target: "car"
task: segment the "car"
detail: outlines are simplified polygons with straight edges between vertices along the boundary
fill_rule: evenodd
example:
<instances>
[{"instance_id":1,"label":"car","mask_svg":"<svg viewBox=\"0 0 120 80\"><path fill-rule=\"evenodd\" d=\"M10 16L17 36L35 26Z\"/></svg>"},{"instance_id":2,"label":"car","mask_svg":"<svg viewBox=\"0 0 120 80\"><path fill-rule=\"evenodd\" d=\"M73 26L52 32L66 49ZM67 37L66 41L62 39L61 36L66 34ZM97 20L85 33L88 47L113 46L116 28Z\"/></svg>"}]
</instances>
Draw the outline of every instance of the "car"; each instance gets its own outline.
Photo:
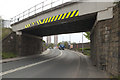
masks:
<instances>
[{"instance_id":1,"label":"car","mask_svg":"<svg viewBox=\"0 0 120 80\"><path fill-rule=\"evenodd\" d=\"M64 50L65 48L65 46L63 45L59 45L59 50Z\"/></svg>"}]
</instances>

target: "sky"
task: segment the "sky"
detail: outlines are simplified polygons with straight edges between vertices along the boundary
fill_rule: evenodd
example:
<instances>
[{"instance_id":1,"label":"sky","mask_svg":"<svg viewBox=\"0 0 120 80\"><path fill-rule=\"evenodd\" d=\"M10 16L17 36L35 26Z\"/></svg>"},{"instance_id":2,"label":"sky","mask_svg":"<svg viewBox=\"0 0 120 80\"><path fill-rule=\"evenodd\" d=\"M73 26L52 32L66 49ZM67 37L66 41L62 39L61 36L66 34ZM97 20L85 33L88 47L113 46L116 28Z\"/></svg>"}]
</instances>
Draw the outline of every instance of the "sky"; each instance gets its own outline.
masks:
<instances>
[{"instance_id":1,"label":"sky","mask_svg":"<svg viewBox=\"0 0 120 80\"><path fill-rule=\"evenodd\" d=\"M35 5L45 0L0 0L0 17L1 15L3 19L10 20L10 18L11 18L19 14L20 13L21 13L26 10ZM82 33L75 33L73 34L63 34L58 36L58 42L65 41L70 41L70 39L72 43L73 42L77 42L76 43L82 42ZM84 42L89 42L89 40L87 40L84 36L83 38L83 42L86 43ZM52 43L54 43L54 36L52 36ZM46 41L46 37L42 38ZM68 37L72 36L71 37L71 39Z\"/></svg>"},{"instance_id":2,"label":"sky","mask_svg":"<svg viewBox=\"0 0 120 80\"><path fill-rule=\"evenodd\" d=\"M67 41L71 41L71 43L75 42L78 43L82 43L82 33L73 33L71 34L64 34L58 35L58 42ZM87 38L86 39L84 35L83 37L83 43L90 42ZM54 36L50 36L52 37L51 42L54 43ZM46 37L42 38L46 41ZM83 34L85 34L84 32Z\"/></svg>"}]
</instances>

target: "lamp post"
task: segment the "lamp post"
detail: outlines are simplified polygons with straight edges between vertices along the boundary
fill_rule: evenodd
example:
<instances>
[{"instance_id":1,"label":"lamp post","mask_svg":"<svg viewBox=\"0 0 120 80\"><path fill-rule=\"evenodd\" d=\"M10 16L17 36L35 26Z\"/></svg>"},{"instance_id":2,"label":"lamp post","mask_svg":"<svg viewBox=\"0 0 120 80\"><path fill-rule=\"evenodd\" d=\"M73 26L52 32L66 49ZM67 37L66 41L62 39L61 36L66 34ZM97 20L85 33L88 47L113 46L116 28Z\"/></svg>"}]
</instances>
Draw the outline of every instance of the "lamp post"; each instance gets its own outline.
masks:
<instances>
[{"instance_id":1,"label":"lamp post","mask_svg":"<svg viewBox=\"0 0 120 80\"><path fill-rule=\"evenodd\" d=\"M82 54L84 52L83 47L84 49L83 42L83 31L82 34Z\"/></svg>"},{"instance_id":2,"label":"lamp post","mask_svg":"<svg viewBox=\"0 0 120 80\"><path fill-rule=\"evenodd\" d=\"M71 35L69 33L69 42L71 45Z\"/></svg>"}]
</instances>

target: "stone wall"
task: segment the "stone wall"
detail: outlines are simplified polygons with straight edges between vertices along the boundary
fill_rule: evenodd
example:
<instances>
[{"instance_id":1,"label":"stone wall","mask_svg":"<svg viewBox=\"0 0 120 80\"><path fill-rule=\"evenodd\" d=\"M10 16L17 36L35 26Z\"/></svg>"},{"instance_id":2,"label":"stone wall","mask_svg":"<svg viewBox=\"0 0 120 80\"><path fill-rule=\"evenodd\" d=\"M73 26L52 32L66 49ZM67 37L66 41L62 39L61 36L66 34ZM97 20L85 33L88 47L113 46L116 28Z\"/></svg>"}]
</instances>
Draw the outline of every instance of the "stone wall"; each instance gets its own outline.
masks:
<instances>
[{"instance_id":1,"label":"stone wall","mask_svg":"<svg viewBox=\"0 0 120 80\"><path fill-rule=\"evenodd\" d=\"M119 43L118 48L119 46L118 51L118 65L119 75L120 77L120 3L119 1L118 8L118 29L119 27L118 32L119 39Z\"/></svg>"},{"instance_id":2,"label":"stone wall","mask_svg":"<svg viewBox=\"0 0 120 80\"><path fill-rule=\"evenodd\" d=\"M120 21L120 17L118 17L120 13L120 7L118 5L114 7L113 10L113 18L111 19L101 21L97 22L95 26L94 27L93 31L91 33L91 54L92 54L91 58L93 62L93 64L97 66L99 68L106 71L111 75L115 76L119 76L118 75L120 71L120 66L117 65L120 65L120 63L118 63L118 62L120 58L120 56L117 55L120 55L120 27L119 25Z\"/></svg>"},{"instance_id":3,"label":"stone wall","mask_svg":"<svg viewBox=\"0 0 120 80\"><path fill-rule=\"evenodd\" d=\"M18 35L17 36L15 32L12 32L11 34L6 37L6 38L2 40L2 52L15 53L19 55L20 56L25 56L29 55L40 54L42 51L42 39L39 37L34 36L26 34Z\"/></svg>"},{"instance_id":4,"label":"stone wall","mask_svg":"<svg viewBox=\"0 0 120 80\"><path fill-rule=\"evenodd\" d=\"M10 34L2 40L2 52L4 52L9 53L7 52L12 53L16 53L16 34L13 32Z\"/></svg>"},{"instance_id":5,"label":"stone wall","mask_svg":"<svg viewBox=\"0 0 120 80\"><path fill-rule=\"evenodd\" d=\"M17 44L18 43L17 51L19 51L19 55L22 56L30 55L35 54L40 54L42 51L42 39L39 38L41 37L37 37L26 34L21 34L23 35L19 35L17 39L18 39L17 42L18 40Z\"/></svg>"}]
</instances>

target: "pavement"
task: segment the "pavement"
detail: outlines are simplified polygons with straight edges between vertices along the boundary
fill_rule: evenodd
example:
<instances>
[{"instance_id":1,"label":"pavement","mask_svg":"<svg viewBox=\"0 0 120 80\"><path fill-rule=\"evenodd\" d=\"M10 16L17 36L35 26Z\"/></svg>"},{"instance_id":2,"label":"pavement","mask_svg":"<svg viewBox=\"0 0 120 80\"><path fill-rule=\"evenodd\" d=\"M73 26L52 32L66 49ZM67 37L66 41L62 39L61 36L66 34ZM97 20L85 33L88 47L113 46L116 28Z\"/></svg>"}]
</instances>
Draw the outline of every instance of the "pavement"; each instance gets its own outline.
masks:
<instances>
[{"instance_id":1,"label":"pavement","mask_svg":"<svg viewBox=\"0 0 120 80\"><path fill-rule=\"evenodd\" d=\"M45 51L41 54L32 55L23 57L18 57L14 58L4 59L0 60L0 63L5 63L15 61L27 58L35 57L40 55L44 55L49 53L49 49Z\"/></svg>"},{"instance_id":2,"label":"pavement","mask_svg":"<svg viewBox=\"0 0 120 80\"><path fill-rule=\"evenodd\" d=\"M97 69L97 68L93 66L89 58L81 53L69 50L65 50L51 49L50 51L49 49L49 54L41 55L28 58L26 58L15 61L4 63L2 63L2 73L0 73L0 75L4 78L108 78L108 74L102 71Z\"/></svg>"}]
</instances>

